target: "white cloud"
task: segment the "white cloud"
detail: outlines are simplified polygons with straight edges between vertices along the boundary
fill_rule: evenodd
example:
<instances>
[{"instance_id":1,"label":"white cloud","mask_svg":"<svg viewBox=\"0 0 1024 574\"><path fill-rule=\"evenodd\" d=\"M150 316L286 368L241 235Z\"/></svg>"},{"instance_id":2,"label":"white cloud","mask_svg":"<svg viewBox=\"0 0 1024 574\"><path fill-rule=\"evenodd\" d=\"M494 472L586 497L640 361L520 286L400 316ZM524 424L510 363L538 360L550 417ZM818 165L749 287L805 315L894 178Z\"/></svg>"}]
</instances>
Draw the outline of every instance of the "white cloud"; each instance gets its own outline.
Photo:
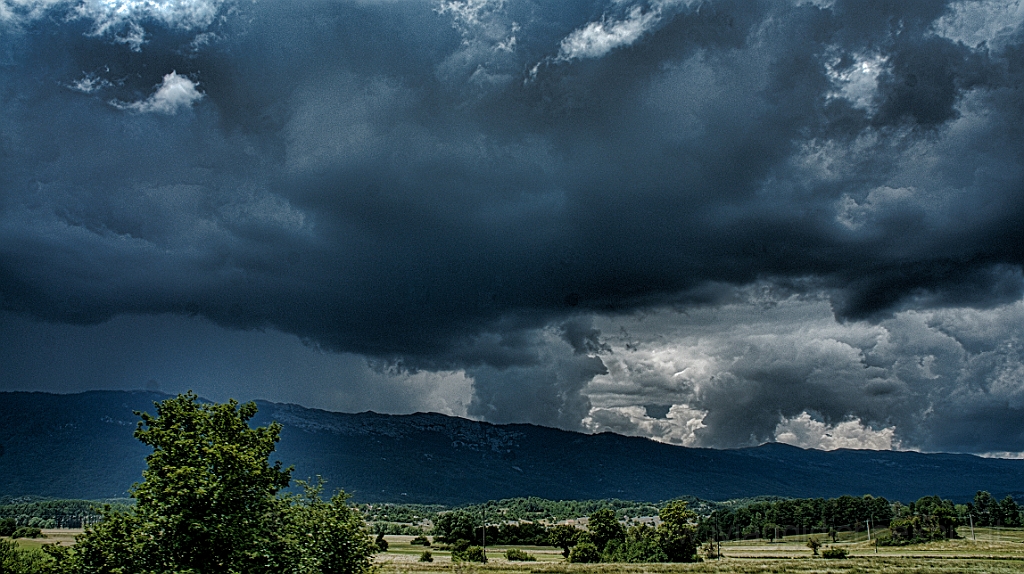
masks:
<instances>
[{"instance_id":1,"label":"white cloud","mask_svg":"<svg viewBox=\"0 0 1024 574\"><path fill-rule=\"evenodd\" d=\"M94 74L86 74L80 79L66 86L72 89L84 93L91 93L113 86L109 81Z\"/></svg>"},{"instance_id":2,"label":"white cloud","mask_svg":"<svg viewBox=\"0 0 1024 574\"><path fill-rule=\"evenodd\" d=\"M696 430L704 427L702 420L707 413L684 404L671 406L664 418L656 418L649 416L645 407L641 406L612 407L606 408L595 407L591 409L589 416L583 420L583 426L587 431L595 433L608 431L629 436L643 436L662 442L684 446L695 446L697 442Z\"/></svg>"},{"instance_id":3,"label":"white cloud","mask_svg":"<svg viewBox=\"0 0 1024 574\"><path fill-rule=\"evenodd\" d=\"M196 84L186 77L180 76L174 71L164 76L163 81L154 94L145 100L131 103L112 102L117 107L142 113L156 113L172 115L189 108L196 102L203 98L203 94L196 89Z\"/></svg>"},{"instance_id":4,"label":"white cloud","mask_svg":"<svg viewBox=\"0 0 1024 574\"><path fill-rule=\"evenodd\" d=\"M557 59L565 61L574 59L599 58L616 48L631 44L656 24L661 18L660 11L652 10L645 12L638 6L634 6L622 20L607 19L589 23L584 27L573 32L561 41Z\"/></svg>"},{"instance_id":5,"label":"white cloud","mask_svg":"<svg viewBox=\"0 0 1024 574\"><path fill-rule=\"evenodd\" d=\"M851 418L834 425L829 425L814 418L806 411L799 415L786 419L779 423L775 431L775 441L803 448L810 448L822 450L833 450L843 448L852 449L893 450L899 443L894 443L895 427L888 427L877 430L865 425L857 418Z\"/></svg>"},{"instance_id":6,"label":"white cloud","mask_svg":"<svg viewBox=\"0 0 1024 574\"><path fill-rule=\"evenodd\" d=\"M854 107L871 111L877 90L877 83L878 77L886 64L887 59L879 54L855 54L852 63L844 62L838 57L826 66L828 75L837 89L828 96L834 98L839 97L847 99Z\"/></svg>"},{"instance_id":7,"label":"white cloud","mask_svg":"<svg viewBox=\"0 0 1024 574\"><path fill-rule=\"evenodd\" d=\"M584 389L593 406L584 426L591 430L609 430L694 446L734 447L775 440L812 448L892 448L975 452L1020 450L1019 418L1024 410L1024 300L987 310L964 308L901 312L878 324L861 321L837 321L827 299L759 297L742 289L748 301L711 308L688 308L685 314L666 309L651 311L632 318L598 317L594 323L613 352L602 356L609 373L596 376ZM644 405L687 405L693 416L673 415L672 420L649 417ZM955 432L982 423L987 431Z\"/></svg>"},{"instance_id":8,"label":"white cloud","mask_svg":"<svg viewBox=\"0 0 1024 574\"><path fill-rule=\"evenodd\" d=\"M86 0L79 5L78 14L95 21L95 33L104 34L117 28L126 23L147 19L153 19L169 27L184 29L202 28L210 25L226 0Z\"/></svg>"},{"instance_id":9,"label":"white cloud","mask_svg":"<svg viewBox=\"0 0 1024 574\"><path fill-rule=\"evenodd\" d=\"M983 42L998 44L1000 39L1016 30L1024 20L1024 4L1019 0L966 0L952 4L947 14L938 20L932 28L937 35L964 43L969 46L975 46Z\"/></svg>"},{"instance_id":10,"label":"white cloud","mask_svg":"<svg viewBox=\"0 0 1024 574\"><path fill-rule=\"evenodd\" d=\"M81 18L93 21L91 34L99 36L111 36L117 41L126 44L137 52L145 41L146 33L139 22L148 20L157 22L167 27L185 30L200 29L211 25L224 5L233 0L80 0L0 0L0 22L19 23L31 22L44 17L52 10L60 8L68 12L62 17Z\"/></svg>"},{"instance_id":11,"label":"white cloud","mask_svg":"<svg viewBox=\"0 0 1024 574\"><path fill-rule=\"evenodd\" d=\"M47 11L55 6L68 3L68 0L0 0L0 22L16 23L18 22L35 20L41 17Z\"/></svg>"}]
</instances>

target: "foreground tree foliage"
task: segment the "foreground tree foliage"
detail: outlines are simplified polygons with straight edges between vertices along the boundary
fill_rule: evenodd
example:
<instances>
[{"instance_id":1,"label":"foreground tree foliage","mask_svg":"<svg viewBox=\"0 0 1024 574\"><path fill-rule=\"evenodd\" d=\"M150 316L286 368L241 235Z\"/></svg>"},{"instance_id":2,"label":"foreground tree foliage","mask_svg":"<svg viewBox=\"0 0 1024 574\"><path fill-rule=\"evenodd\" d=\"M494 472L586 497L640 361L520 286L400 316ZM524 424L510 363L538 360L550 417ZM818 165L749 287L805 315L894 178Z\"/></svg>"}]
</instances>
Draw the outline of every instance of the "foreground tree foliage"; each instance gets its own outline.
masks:
<instances>
[{"instance_id":1,"label":"foreground tree foliage","mask_svg":"<svg viewBox=\"0 0 1024 574\"><path fill-rule=\"evenodd\" d=\"M289 484L291 468L267 464L282 427L276 424L254 429L247 425L257 409L254 403L205 404L192 392L157 404L157 417L144 413L134 436L155 450L148 458L143 482L133 488L136 505L127 511L103 510L103 520L81 536L72 548L48 547L58 572L70 574L243 573L361 573L369 568L373 549L360 516L347 506L342 492L328 502L321 499L322 483L306 486L303 496L277 496Z\"/></svg>"}]
</instances>

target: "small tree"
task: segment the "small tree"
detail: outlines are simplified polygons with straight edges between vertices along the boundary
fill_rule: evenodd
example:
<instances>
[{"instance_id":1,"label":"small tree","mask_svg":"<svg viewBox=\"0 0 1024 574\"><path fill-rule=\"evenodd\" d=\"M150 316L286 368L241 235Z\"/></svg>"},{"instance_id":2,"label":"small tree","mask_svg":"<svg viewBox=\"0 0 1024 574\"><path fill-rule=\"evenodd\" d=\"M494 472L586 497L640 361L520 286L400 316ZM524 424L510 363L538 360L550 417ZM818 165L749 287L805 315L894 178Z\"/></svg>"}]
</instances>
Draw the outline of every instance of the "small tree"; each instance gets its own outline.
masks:
<instances>
[{"instance_id":1,"label":"small tree","mask_svg":"<svg viewBox=\"0 0 1024 574\"><path fill-rule=\"evenodd\" d=\"M670 562L692 562L698 560L697 552L698 544L695 524L697 516L693 511L689 510L685 501L678 500L670 502L658 512L662 522L658 528L660 546Z\"/></svg>"},{"instance_id":2,"label":"small tree","mask_svg":"<svg viewBox=\"0 0 1024 574\"><path fill-rule=\"evenodd\" d=\"M819 538L812 536L807 539L806 546L811 549L814 555L818 555L818 551L822 544Z\"/></svg>"},{"instance_id":3,"label":"small tree","mask_svg":"<svg viewBox=\"0 0 1024 574\"><path fill-rule=\"evenodd\" d=\"M561 524L556 526L549 531L548 539L551 545L562 549L563 557L569 558L571 548L577 545L580 535L582 531L570 525Z\"/></svg>"},{"instance_id":4,"label":"small tree","mask_svg":"<svg viewBox=\"0 0 1024 574\"><path fill-rule=\"evenodd\" d=\"M587 526L591 542L601 551L604 551L610 541L617 541L621 542L625 537L625 528L620 524L613 511L609 509L601 509L590 515Z\"/></svg>"},{"instance_id":5,"label":"small tree","mask_svg":"<svg viewBox=\"0 0 1024 574\"><path fill-rule=\"evenodd\" d=\"M451 544L459 540L473 541L475 537L475 532L481 524L478 517L473 514L459 510L439 514L434 522L434 539L439 542Z\"/></svg>"},{"instance_id":6,"label":"small tree","mask_svg":"<svg viewBox=\"0 0 1024 574\"><path fill-rule=\"evenodd\" d=\"M569 563L598 563L601 559L601 553L593 542L586 541L582 541L574 546L567 557Z\"/></svg>"}]
</instances>

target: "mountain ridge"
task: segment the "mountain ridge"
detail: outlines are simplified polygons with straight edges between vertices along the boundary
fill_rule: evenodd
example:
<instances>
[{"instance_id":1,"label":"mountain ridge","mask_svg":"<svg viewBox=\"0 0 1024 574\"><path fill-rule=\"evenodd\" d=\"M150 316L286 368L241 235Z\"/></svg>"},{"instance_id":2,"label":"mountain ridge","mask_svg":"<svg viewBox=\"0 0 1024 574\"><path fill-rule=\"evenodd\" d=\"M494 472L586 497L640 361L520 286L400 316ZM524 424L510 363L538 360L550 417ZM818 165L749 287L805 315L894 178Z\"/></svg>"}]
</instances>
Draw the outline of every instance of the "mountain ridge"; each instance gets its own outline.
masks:
<instances>
[{"instance_id":1,"label":"mountain ridge","mask_svg":"<svg viewBox=\"0 0 1024 574\"><path fill-rule=\"evenodd\" d=\"M283 425L281 439L272 458L293 466L296 480L322 475L330 488L343 488L361 502L403 502L459 504L522 496L562 499L618 498L653 502L688 495L715 501L763 495L809 497L870 494L907 501L931 494L966 501L979 489L1001 494L1021 491L1024 461L984 458L968 454L843 449L822 451L775 443L737 449L689 448L611 433L587 434L522 423L501 425L432 413L393 415L368 412L351 414L257 400L258 411L251 424L263 426L275 420ZM138 420L133 411L153 411L153 402L169 396L146 391L92 391L71 395L30 392L0 392L0 461L5 471L0 479L0 495L32 495L94 499L124 496L131 484L139 480L149 449L131 437Z\"/></svg>"}]
</instances>

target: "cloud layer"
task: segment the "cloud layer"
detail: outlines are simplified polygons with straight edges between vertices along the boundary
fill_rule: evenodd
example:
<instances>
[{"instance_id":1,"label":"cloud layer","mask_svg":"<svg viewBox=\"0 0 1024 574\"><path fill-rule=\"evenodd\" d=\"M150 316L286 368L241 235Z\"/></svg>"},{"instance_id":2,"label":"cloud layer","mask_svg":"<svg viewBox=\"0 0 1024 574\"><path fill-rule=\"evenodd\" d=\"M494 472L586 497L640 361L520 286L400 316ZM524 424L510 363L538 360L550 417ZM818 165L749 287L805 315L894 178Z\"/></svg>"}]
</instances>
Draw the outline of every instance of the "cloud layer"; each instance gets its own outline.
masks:
<instances>
[{"instance_id":1,"label":"cloud layer","mask_svg":"<svg viewBox=\"0 0 1024 574\"><path fill-rule=\"evenodd\" d=\"M1013 2L593 1L557 3L506 1L240 3L221 1L124 2L0 0L0 308L10 317L88 326L125 316L198 315L226 329L262 329L296 336L313 348L365 357L382 374L464 377L473 386L466 413L497 422L518 420L576 428L629 430L687 444L736 446L780 437L811 446L875 445L976 451L1021 451L1019 325L999 318L1019 313L1023 287L1023 15ZM629 327L637 316L704 318L664 322L664 331ZM619 344L620 327L646 338Z\"/></svg>"}]
</instances>

